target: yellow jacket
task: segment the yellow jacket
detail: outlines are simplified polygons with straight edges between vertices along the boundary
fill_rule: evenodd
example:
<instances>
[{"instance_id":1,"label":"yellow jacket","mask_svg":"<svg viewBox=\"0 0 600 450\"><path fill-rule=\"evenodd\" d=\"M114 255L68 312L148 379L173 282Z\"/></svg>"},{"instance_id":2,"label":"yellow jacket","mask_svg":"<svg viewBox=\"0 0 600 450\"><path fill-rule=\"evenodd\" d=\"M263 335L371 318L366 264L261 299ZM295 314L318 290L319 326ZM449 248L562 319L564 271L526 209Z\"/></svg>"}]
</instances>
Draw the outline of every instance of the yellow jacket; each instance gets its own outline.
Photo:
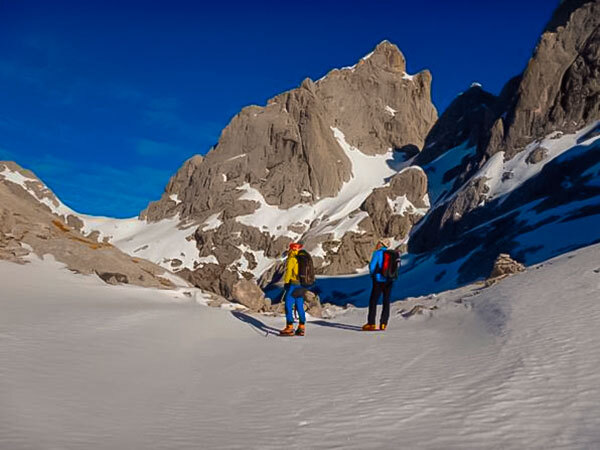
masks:
<instances>
[{"instance_id":1,"label":"yellow jacket","mask_svg":"<svg viewBox=\"0 0 600 450\"><path fill-rule=\"evenodd\" d=\"M296 256L298 254L298 250L290 250L287 257L285 274L284 279L284 284L290 283L295 284L299 284L299 278L298 273L299 269L298 262Z\"/></svg>"}]
</instances>

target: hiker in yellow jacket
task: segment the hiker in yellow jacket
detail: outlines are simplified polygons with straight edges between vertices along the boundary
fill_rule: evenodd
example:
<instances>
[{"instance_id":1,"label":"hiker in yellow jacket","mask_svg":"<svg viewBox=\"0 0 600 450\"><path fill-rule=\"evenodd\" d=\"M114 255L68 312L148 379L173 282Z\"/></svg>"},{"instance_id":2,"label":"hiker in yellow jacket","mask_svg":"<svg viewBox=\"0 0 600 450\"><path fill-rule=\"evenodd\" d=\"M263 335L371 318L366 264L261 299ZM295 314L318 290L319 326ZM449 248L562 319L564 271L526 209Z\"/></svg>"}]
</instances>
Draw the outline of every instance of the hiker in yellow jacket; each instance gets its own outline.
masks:
<instances>
[{"instance_id":1,"label":"hiker in yellow jacket","mask_svg":"<svg viewBox=\"0 0 600 450\"><path fill-rule=\"evenodd\" d=\"M306 321L304 307L304 295L293 296L294 291L301 288L299 278L299 266L297 258L298 253L302 248L302 244L292 242L289 247L284 278L284 297L286 317L286 327L280 331L280 335L289 336L294 335L303 336L305 333L305 325ZM294 304L298 313L299 323L297 330L294 333L294 326L293 310Z\"/></svg>"}]
</instances>

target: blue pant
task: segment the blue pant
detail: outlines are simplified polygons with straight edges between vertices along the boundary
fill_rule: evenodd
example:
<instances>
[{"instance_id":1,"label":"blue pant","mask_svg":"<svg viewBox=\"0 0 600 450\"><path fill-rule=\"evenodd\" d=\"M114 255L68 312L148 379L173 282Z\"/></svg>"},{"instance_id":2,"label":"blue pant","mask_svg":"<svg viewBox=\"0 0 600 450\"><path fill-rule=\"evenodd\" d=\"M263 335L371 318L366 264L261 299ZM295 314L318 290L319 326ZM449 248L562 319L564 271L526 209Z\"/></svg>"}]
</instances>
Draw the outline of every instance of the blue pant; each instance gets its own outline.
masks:
<instances>
[{"instance_id":1,"label":"blue pant","mask_svg":"<svg viewBox=\"0 0 600 450\"><path fill-rule=\"evenodd\" d=\"M293 313L293 307L295 304L298 314L300 323L303 324L306 322L304 307L304 297L301 295L296 298L292 295L295 290L303 288L299 285L291 284L287 290L285 294L285 300L286 322L289 324L294 322Z\"/></svg>"}]
</instances>

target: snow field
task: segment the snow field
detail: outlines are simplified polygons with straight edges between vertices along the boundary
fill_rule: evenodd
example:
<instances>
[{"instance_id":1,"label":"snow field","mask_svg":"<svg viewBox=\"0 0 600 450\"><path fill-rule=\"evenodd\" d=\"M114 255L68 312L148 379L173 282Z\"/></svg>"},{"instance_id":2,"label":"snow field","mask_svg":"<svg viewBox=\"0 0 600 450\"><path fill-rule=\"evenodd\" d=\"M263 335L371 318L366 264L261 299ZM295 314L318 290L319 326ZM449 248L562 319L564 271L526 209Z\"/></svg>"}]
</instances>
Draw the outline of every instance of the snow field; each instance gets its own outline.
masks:
<instances>
[{"instance_id":1,"label":"snow field","mask_svg":"<svg viewBox=\"0 0 600 450\"><path fill-rule=\"evenodd\" d=\"M391 325L385 333L357 332L365 317L365 309L350 310L335 319L311 321L305 338L276 338L272 333L283 324L283 318L268 318L204 307L180 294L129 287L109 287L95 279L72 274L52 264L17 265L0 261L1 304L0 329L0 447L17 450L28 448L102 449L123 448L225 448L230 449L329 448L595 448L600 442L600 354L596 350L600 306L597 295L600 284L599 245L556 258L484 290L447 292L434 297L440 307L433 315L402 319L397 314L403 303L393 304Z\"/></svg>"}]
</instances>

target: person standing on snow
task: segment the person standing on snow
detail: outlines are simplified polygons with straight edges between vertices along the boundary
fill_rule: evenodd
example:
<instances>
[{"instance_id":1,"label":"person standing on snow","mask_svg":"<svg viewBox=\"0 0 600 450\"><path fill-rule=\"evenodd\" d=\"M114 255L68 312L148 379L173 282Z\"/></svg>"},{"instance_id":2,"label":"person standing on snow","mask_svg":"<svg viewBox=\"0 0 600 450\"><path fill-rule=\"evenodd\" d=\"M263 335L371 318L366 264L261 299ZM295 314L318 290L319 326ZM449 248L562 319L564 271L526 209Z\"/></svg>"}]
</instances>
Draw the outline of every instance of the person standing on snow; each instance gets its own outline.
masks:
<instances>
[{"instance_id":1,"label":"person standing on snow","mask_svg":"<svg viewBox=\"0 0 600 450\"><path fill-rule=\"evenodd\" d=\"M285 336L291 336L295 334L298 336L304 336L305 332L305 324L306 320L304 308L304 299L303 295L294 296L294 291L302 288L299 277L299 265L297 256L302 247L301 243L290 243L286 262L286 266L284 278L284 296L286 319L286 327L280 331L280 335ZM293 309L295 305L298 313L299 323L297 330L294 331L293 322L294 324Z\"/></svg>"},{"instance_id":2,"label":"person standing on snow","mask_svg":"<svg viewBox=\"0 0 600 450\"><path fill-rule=\"evenodd\" d=\"M384 273L393 273L397 274L399 263L399 257L396 252L387 250L390 245L389 239L380 239L377 244L376 248L372 255L369 268L373 284L369 304L367 323L362 328L363 331L377 331L376 322L377 303L382 293L383 295L383 307L380 322L380 330L384 331L387 327L390 311L390 297L395 277L387 277ZM391 267L389 272L386 264Z\"/></svg>"}]
</instances>

